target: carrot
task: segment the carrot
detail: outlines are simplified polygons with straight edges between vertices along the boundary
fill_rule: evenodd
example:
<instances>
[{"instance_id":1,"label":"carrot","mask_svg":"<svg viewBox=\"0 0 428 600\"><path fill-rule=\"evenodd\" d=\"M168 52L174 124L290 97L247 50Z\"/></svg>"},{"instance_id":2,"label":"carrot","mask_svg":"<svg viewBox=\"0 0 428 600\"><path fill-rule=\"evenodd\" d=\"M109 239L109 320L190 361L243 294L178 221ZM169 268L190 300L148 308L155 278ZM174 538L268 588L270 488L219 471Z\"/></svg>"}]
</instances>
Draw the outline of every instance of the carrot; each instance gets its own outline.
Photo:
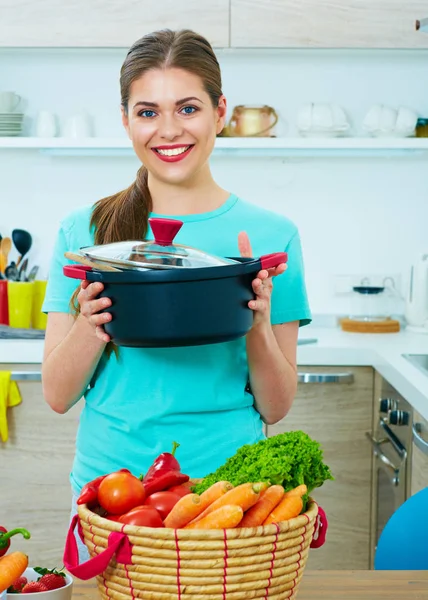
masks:
<instances>
[{"instance_id":1,"label":"carrot","mask_svg":"<svg viewBox=\"0 0 428 600\"><path fill-rule=\"evenodd\" d=\"M307 492L307 485L303 484L298 486L297 487L287 491L284 494L284 499L285 497L296 496L303 497Z\"/></svg>"},{"instance_id":2,"label":"carrot","mask_svg":"<svg viewBox=\"0 0 428 600\"><path fill-rule=\"evenodd\" d=\"M269 524L276 523L290 519L298 516L302 510L303 506L303 499L299 496L290 496L282 499L280 502L273 510L265 520L263 525L267 525Z\"/></svg>"},{"instance_id":3,"label":"carrot","mask_svg":"<svg viewBox=\"0 0 428 600\"><path fill-rule=\"evenodd\" d=\"M262 491L266 489L267 483L245 483L235 487L224 494L207 507L195 520L196 522L208 515L211 512L225 505L235 505L240 506L244 512L256 503L260 497Z\"/></svg>"},{"instance_id":4,"label":"carrot","mask_svg":"<svg viewBox=\"0 0 428 600\"><path fill-rule=\"evenodd\" d=\"M273 485L266 490L261 496L259 500L248 510L245 513L243 519L240 523L239 527L256 527L262 525L265 520L284 497L284 488L280 485Z\"/></svg>"},{"instance_id":5,"label":"carrot","mask_svg":"<svg viewBox=\"0 0 428 600\"><path fill-rule=\"evenodd\" d=\"M201 494L201 501L204 510L215 501L229 491L234 487L230 482L226 481L219 481L210 486L210 487Z\"/></svg>"},{"instance_id":6,"label":"carrot","mask_svg":"<svg viewBox=\"0 0 428 600\"><path fill-rule=\"evenodd\" d=\"M207 514L207 515L196 522L190 523L184 529L219 529L234 528L239 524L243 517L244 512L241 506L233 505L223 505Z\"/></svg>"},{"instance_id":7,"label":"carrot","mask_svg":"<svg viewBox=\"0 0 428 600\"><path fill-rule=\"evenodd\" d=\"M20 577L28 566L28 556L18 550L3 557L0 561L0 593L5 590L16 581L17 578Z\"/></svg>"},{"instance_id":8,"label":"carrot","mask_svg":"<svg viewBox=\"0 0 428 600\"><path fill-rule=\"evenodd\" d=\"M188 494L184 496L175 504L170 512L164 520L164 527L176 529L181 528L185 526L202 512L204 508L201 501L201 497L197 494Z\"/></svg>"}]
</instances>

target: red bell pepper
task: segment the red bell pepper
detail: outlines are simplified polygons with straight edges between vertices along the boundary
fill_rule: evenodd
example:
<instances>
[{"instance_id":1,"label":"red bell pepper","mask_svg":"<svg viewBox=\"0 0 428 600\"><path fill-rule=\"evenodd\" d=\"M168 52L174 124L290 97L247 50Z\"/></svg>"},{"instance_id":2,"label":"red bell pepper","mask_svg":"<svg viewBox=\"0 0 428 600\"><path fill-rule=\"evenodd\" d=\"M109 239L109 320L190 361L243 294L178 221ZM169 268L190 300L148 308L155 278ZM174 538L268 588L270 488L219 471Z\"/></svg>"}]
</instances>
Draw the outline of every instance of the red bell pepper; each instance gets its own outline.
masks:
<instances>
[{"instance_id":1,"label":"red bell pepper","mask_svg":"<svg viewBox=\"0 0 428 600\"><path fill-rule=\"evenodd\" d=\"M5 527L0 526L0 557L4 556L8 550L10 546L10 538L16 534L20 534L26 539L30 539L31 535L26 529L21 528L13 529L8 532Z\"/></svg>"},{"instance_id":2,"label":"red bell pepper","mask_svg":"<svg viewBox=\"0 0 428 600\"><path fill-rule=\"evenodd\" d=\"M171 453L164 452L157 457L143 479L143 483L148 480L152 479L156 474L160 474L160 472L175 471L179 472L181 468L179 463L175 457L175 453L180 444L173 442L173 448Z\"/></svg>"},{"instance_id":3,"label":"red bell pepper","mask_svg":"<svg viewBox=\"0 0 428 600\"><path fill-rule=\"evenodd\" d=\"M103 475L96 478L83 486L77 502L78 505L86 504L89 509L93 508L97 505L98 501L98 491L101 483L107 475ZM131 472L127 469L120 469L120 472Z\"/></svg>"},{"instance_id":4,"label":"red bell pepper","mask_svg":"<svg viewBox=\"0 0 428 600\"><path fill-rule=\"evenodd\" d=\"M173 486L179 485L188 481L189 476L180 472L181 468L179 463L175 457L175 451L180 445L174 441L172 452L160 454L155 460L147 472L143 479L144 487L146 491L146 496L159 491L164 491Z\"/></svg>"}]
</instances>

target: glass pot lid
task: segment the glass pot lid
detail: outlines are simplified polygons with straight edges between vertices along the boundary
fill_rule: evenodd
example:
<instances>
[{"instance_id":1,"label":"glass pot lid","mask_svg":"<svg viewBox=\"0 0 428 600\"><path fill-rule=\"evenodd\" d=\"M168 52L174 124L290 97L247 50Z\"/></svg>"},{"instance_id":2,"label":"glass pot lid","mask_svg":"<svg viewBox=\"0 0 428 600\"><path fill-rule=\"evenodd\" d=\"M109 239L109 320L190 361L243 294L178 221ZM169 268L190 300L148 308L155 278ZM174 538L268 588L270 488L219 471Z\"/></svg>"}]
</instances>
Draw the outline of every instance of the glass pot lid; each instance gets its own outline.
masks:
<instances>
[{"instance_id":1,"label":"glass pot lid","mask_svg":"<svg viewBox=\"0 0 428 600\"><path fill-rule=\"evenodd\" d=\"M236 261L218 257L188 246L173 243L174 238L183 225L183 221L172 219L150 218L149 220L155 240L143 241L124 241L101 245L81 248L80 252L92 260L126 269L148 269L195 268L214 266L222 266L230 264L236 264Z\"/></svg>"}]
</instances>

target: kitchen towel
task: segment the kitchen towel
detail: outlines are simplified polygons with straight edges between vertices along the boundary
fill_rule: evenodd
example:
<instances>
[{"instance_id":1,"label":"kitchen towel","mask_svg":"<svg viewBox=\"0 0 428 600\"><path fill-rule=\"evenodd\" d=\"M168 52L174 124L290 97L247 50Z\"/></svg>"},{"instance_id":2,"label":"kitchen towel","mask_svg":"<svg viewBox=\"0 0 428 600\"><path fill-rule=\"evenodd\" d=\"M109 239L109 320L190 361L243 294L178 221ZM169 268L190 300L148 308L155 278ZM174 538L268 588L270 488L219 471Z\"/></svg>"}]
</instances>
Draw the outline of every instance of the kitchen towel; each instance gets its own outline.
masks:
<instances>
[{"instance_id":1,"label":"kitchen towel","mask_svg":"<svg viewBox=\"0 0 428 600\"><path fill-rule=\"evenodd\" d=\"M11 372L7 371L0 371L0 439L4 444L8 439L7 409L13 407L21 403L21 396L16 382L11 380Z\"/></svg>"}]
</instances>

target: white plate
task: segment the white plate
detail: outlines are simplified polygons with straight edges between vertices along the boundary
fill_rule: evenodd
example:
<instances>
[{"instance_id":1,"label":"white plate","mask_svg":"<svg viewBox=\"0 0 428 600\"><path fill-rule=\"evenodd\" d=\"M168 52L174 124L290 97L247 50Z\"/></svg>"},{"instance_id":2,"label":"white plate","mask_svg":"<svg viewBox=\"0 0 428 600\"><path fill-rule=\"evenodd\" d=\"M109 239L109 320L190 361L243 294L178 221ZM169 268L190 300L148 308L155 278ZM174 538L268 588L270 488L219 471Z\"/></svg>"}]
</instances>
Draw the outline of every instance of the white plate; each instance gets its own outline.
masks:
<instances>
[{"instance_id":1,"label":"white plate","mask_svg":"<svg viewBox=\"0 0 428 600\"><path fill-rule=\"evenodd\" d=\"M383 131L379 130L375 131L371 130L369 132L371 136L379 138L402 138L415 137L415 133L414 131L406 133L404 133L393 131Z\"/></svg>"},{"instance_id":2,"label":"white plate","mask_svg":"<svg viewBox=\"0 0 428 600\"><path fill-rule=\"evenodd\" d=\"M311 130L299 131L299 133L302 137L311 138L331 138L342 137L346 134L347 130L342 129L338 130Z\"/></svg>"}]
</instances>

